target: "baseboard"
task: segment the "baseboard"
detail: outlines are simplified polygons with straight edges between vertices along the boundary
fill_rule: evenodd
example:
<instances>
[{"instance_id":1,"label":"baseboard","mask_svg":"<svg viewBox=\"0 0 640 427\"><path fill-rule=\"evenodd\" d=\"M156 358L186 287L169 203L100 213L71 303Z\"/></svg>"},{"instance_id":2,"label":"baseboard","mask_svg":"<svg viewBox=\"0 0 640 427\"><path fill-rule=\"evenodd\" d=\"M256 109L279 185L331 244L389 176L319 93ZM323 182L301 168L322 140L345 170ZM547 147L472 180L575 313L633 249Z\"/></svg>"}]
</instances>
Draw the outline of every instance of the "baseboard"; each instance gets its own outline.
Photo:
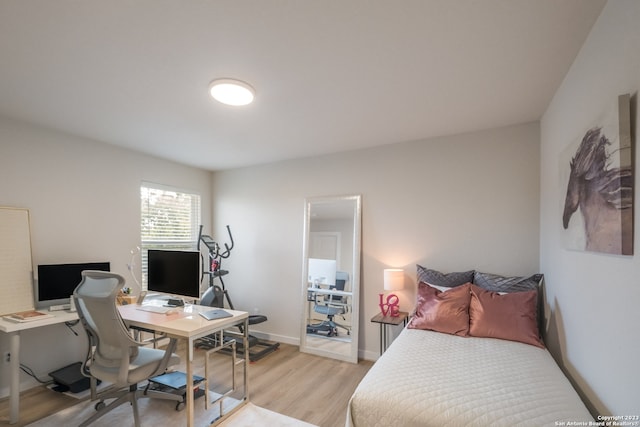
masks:
<instances>
[{"instance_id":1,"label":"baseboard","mask_svg":"<svg viewBox=\"0 0 640 427\"><path fill-rule=\"evenodd\" d=\"M21 381L19 385L20 392L23 392L32 388L42 385L34 379L30 377L25 380ZM0 399L8 398L10 395L10 389L9 385L4 387L0 388ZM7 374L7 380L9 377Z\"/></svg>"},{"instance_id":2,"label":"baseboard","mask_svg":"<svg viewBox=\"0 0 640 427\"><path fill-rule=\"evenodd\" d=\"M286 344L298 346L300 345L300 341L298 337L293 337L275 334L265 333L266 332L256 331L250 328L249 333L252 335L260 339L278 342Z\"/></svg>"},{"instance_id":3,"label":"baseboard","mask_svg":"<svg viewBox=\"0 0 640 427\"><path fill-rule=\"evenodd\" d=\"M250 330L250 334L258 338L270 341L274 341L287 344L298 346L300 345L300 339L297 337L284 336L284 335L271 334L258 331ZM359 349L358 352L358 357L363 360L375 362L380 356L378 352L370 351Z\"/></svg>"},{"instance_id":4,"label":"baseboard","mask_svg":"<svg viewBox=\"0 0 640 427\"><path fill-rule=\"evenodd\" d=\"M378 352L374 352L365 350L359 350L358 354L360 359L373 362L377 361L380 356Z\"/></svg>"}]
</instances>

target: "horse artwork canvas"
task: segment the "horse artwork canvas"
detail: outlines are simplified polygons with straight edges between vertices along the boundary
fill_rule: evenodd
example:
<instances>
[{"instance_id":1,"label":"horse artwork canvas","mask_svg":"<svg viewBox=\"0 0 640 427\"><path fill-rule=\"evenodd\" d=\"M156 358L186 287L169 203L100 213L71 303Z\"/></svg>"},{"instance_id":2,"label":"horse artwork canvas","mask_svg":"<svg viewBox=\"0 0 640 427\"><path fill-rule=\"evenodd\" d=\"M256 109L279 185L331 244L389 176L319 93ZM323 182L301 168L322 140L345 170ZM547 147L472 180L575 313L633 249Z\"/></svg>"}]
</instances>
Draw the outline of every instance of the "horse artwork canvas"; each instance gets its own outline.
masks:
<instances>
[{"instance_id":1,"label":"horse artwork canvas","mask_svg":"<svg viewBox=\"0 0 640 427\"><path fill-rule=\"evenodd\" d=\"M597 123L586 131L582 139L565 150L561 167L561 177L567 188L562 211L563 240L566 248L621 255L633 255L633 195L634 191L633 146L631 138L630 107L630 95L621 95L618 99L617 108L610 108Z\"/></svg>"}]
</instances>

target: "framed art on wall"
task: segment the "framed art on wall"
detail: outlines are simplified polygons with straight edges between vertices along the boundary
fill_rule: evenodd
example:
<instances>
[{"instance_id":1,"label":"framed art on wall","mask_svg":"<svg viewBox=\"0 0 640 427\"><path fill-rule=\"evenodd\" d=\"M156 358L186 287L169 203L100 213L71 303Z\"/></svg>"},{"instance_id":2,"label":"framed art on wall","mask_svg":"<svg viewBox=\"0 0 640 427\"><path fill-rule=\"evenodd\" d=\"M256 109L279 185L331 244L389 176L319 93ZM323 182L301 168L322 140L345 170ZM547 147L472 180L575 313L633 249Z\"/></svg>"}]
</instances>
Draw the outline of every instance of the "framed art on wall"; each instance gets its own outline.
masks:
<instances>
[{"instance_id":1,"label":"framed art on wall","mask_svg":"<svg viewBox=\"0 0 640 427\"><path fill-rule=\"evenodd\" d=\"M581 138L565 149L561 156L560 176L562 188L566 188L566 192L562 205L563 244L565 248L620 255L633 255L633 236L634 232L633 215L634 173L633 167L634 149L631 137L630 108L631 99L629 94L620 96L592 125Z\"/></svg>"}]
</instances>

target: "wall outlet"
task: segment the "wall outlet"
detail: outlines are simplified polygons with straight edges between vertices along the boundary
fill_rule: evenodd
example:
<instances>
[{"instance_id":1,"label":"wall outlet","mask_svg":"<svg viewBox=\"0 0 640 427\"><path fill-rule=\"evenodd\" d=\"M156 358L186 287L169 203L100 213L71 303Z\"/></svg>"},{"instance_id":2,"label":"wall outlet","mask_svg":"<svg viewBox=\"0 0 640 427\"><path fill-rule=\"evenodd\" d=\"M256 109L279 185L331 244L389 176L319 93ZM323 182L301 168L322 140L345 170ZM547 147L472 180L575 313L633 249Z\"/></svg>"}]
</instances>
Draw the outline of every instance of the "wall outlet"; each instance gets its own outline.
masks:
<instances>
[{"instance_id":1,"label":"wall outlet","mask_svg":"<svg viewBox=\"0 0 640 427\"><path fill-rule=\"evenodd\" d=\"M2 357L3 362L8 363L10 362L10 351L9 353L8 351L3 354L3 359Z\"/></svg>"}]
</instances>

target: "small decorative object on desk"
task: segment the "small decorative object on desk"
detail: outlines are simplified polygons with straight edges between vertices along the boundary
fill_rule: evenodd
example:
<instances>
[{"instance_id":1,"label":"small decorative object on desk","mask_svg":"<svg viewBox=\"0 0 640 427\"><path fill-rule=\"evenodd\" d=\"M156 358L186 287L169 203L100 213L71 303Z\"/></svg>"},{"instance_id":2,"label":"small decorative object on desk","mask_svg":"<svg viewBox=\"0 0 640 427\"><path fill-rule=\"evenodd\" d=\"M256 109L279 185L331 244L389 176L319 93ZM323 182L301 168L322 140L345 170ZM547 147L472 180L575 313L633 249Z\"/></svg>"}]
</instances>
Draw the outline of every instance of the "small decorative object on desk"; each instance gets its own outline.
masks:
<instances>
[{"instance_id":1,"label":"small decorative object on desk","mask_svg":"<svg viewBox=\"0 0 640 427\"><path fill-rule=\"evenodd\" d=\"M30 310L28 311L19 312L3 316L5 319L10 321L17 322L25 322L41 320L53 317L53 315L34 310Z\"/></svg>"},{"instance_id":2,"label":"small decorative object on desk","mask_svg":"<svg viewBox=\"0 0 640 427\"><path fill-rule=\"evenodd\" d=\"M404 271L401 269L384 269L384 290L401 290L404 286ZM391 294L386 297L386 302L383 300L384 294L379 294L379 305L383 316L399 317L399 298L396 294Z\"/></svg>"},{"instance_id":3,"label":"small decorative object on desk","mask_svg":"<svg viewBox=\"0 0 640 427\"><path fill-rule=\"evenodd\" d=\"M133 295L131 295L131 288L125 287L119 293L117 297L117 303L120 305L126 305L135 303L137 301L137 297Z\"/></svg>"}]
</instances>

